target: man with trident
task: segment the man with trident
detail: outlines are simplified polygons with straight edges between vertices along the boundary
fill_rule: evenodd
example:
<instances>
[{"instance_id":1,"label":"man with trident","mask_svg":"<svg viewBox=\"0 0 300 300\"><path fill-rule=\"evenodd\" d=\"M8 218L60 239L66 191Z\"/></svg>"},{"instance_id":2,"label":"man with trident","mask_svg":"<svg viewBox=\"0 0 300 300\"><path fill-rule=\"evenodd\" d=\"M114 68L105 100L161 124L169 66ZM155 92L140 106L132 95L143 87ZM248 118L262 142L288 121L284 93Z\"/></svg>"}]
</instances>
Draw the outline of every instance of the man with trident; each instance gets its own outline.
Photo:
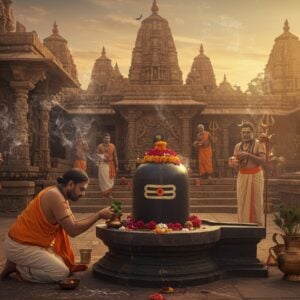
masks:
<instances>
[{"instance_id":1,"label":"man with trident","mask_svg":"<svg viewBox=\"0 0 300 300\"><path fill-rule=\"evenodd\" d=\"M229 160L229 166L238 169L237 186L238 216L238 222L243 223L256 223L262 226L263 224L263 200L264 180L263 171L261 166L264 164L266 157L266 149L265 144L255 139L254 138L254 127L251 122L244 121L239 126L241 129L242 142L236 144L233 155Z\"/></svg>"}]
</instances>

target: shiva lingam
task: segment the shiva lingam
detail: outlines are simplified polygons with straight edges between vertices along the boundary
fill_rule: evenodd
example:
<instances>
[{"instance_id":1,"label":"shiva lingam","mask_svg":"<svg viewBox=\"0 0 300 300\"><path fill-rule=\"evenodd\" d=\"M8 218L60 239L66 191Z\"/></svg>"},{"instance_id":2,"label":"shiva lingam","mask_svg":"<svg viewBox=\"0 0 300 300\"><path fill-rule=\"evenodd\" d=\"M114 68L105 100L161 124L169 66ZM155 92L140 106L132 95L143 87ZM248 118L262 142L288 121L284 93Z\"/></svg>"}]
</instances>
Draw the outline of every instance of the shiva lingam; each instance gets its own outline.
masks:
<instances>
[{"instance_id":1,"label":"shiva lingam","mask_svg":"<svg viewBox=\"0 0 300 300\"><path fill-rule=\"evenodd\" d=\"M265 235L264 228L249 224L238 226L239 224L216 223L209 221L202 221L203 226L195 230L151 230L145 228L134 230L122 227L118 229L100 224L96 228L96 234L108 248L108 252L93 265L93 271L96 276L118 283L140 286L170 286L195 285L220 279L223 275L234 274L245 274L251 272L250 276L267 276L267 271L256 258L256 245ZM155 222L160 229L170 223L177 223L190 228L190 222L186 223L189 218L189 181L187 169L180 162L179 158L173 150L167 148L167 143L163 141L158 141L153 149L148 150L141 164L136 171L133 182L133 211L132 218L138 222L147 224Z\"/></svg>"}]
</instances>

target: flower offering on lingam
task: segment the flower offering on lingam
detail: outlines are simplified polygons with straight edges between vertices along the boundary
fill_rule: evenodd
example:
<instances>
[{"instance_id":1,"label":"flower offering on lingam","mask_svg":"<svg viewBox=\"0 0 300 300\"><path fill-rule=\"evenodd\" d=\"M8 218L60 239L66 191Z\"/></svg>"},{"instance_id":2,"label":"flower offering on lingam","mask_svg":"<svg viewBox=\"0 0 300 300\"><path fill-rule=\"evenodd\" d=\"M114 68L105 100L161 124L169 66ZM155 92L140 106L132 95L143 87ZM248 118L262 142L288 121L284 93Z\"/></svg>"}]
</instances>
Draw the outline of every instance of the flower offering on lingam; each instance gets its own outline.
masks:
<instances>
[{"instance_id":1,"label":"flower offering on lingam","mask_svg":"<svg viewBox=\"0 0 300 300\"><path fill-rule=\"evenodd\" d=\"M188 231L200 228L201 224L201 220L196 216L189 217L189 185L187 169L181 164L180 160L175 151L167 147L167 142L159 140L154 144L154 148L147 150L141 164L136 171L133 182L133 215L122 221L122 226L119 230L146 230L153 231L157 233L165 233L177 231Z\"/></svg>"},{"instance_id":2,"label":"flower offering on lingam","mask_svg":"<svg viewBox=\"0 0 300 300\"><path fill-rule=\"evenodd\" d=\"M165 163L171 163L177 165L181 164L180 163L180 159L177 155L176 152L169 148L167 148L167 143L164 141L159 141L154 144L154 148L148 150L145 155L142 161L142 163L160 163L158 164Z\"/></svg>"}]
</instances>

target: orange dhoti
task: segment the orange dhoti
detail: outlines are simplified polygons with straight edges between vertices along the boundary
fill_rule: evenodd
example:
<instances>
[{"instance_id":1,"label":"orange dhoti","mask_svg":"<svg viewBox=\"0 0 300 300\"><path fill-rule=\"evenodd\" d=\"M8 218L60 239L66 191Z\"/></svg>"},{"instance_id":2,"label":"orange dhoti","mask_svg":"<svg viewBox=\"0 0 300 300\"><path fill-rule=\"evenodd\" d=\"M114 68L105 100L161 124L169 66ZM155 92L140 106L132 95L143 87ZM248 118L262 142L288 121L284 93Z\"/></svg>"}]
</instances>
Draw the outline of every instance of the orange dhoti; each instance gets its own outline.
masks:
<instances>
[{"instance_id":1,"label":"orange dhoti","mask_svg":"<svg viewBox=\"0 0 300 300\"><path fill-rule=\"evenodd\" d=\"M207 174L209 175L213 173L212 160L212 148L211 144L209 140L209 134L206 130L205 132L204 130L203 137L201 140L202 145L200 146L199 147L198 159L199 163L199 170L200 176Z\"/></svg>"},{"instance_id":2,"label":"orange dhoti","mask_svg":"<svg viewBox=\"0 0 300 300\"><path fill-rule=\"evenodd\" d=\"M58 224L50 224L44 214L41 205L41 197L45 192L54 187L49 187L40 192L29 204L25 210L19 215L15 223L11 227L4 244L4 249L7 259L16 264L16 268L23 279L33 282L40 282L44 283L53 282L65 278L72 272L86 270L88 266L82 265L76 265L74 261L74 254L68 236L62 227Z\"/></svg>"},{"instance_id":3,"label":"orange dhoti","mask_svg":"<svg viewBox=\"0 0 300 300\"><path fill-rule=\"evenodd\" d=\"M86 172L87 168L87 164L85 160L75 160L73 163L73 168L77 168L81 169Z\"/></svg>"},{"instance_id":4,"label":"orange dhoti","mask_svg":"<svg viewBox=\"0 0 300 300\"><path fill-rule=\"evenodd\" d=\"M237 180L237 190L238 212L238 222L243 223L258 223L259 225L263 225L263 196L264 182L263 171L259 168L251 168L247 169L240 169Z\"/></svg>"}]
</instances>

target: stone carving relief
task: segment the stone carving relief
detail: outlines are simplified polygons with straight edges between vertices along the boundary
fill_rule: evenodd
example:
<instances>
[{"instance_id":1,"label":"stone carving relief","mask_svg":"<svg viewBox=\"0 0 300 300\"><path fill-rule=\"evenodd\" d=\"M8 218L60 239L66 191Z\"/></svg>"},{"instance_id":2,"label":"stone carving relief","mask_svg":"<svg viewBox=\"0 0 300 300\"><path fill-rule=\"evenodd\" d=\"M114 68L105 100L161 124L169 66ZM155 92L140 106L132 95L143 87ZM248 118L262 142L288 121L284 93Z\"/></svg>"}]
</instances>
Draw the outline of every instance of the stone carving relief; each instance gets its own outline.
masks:
<instances>
[{"instance_id":1,"label":"stone carving relief","mask_svg":"<svg viewBox=\"0 0 300 300\"><path fill-rule=\"evenodd\" d=\"M155 114L149 114L137 121L137 149L140 156L142 156L147 149L152 147L153 138L155 134L162 134L170 146L172 148L177 151L180 149L180 125L175 117L168 114L164 119L159 119L155 113Z\"/></svg>"},{"instance_id":2,"label":"stone carving relief","mask_svg":"<svg viewBox=\"0 0 300 300\"><path fill-rule=\"evenodd\" d=\"M11 5L12 5L12 0L0 0L0 33L11 32L14 30L14 20L13 13Z\"/></svg>"},{"instance_id":3,"label":"stone carving relief","mask_svg":"<svg viewBox=\"0 0 300 300\"><path fill-rule=\"evenodd\" d=\"M0 121L1 119L0 126L0 152L1 152L6 156L11 150L14 144L14 134L16 129L14 125L13 102L14 104L13 96L13 92L9 93L10 88L6 87L0 86Z\"/></svg>"}]
</instances>

